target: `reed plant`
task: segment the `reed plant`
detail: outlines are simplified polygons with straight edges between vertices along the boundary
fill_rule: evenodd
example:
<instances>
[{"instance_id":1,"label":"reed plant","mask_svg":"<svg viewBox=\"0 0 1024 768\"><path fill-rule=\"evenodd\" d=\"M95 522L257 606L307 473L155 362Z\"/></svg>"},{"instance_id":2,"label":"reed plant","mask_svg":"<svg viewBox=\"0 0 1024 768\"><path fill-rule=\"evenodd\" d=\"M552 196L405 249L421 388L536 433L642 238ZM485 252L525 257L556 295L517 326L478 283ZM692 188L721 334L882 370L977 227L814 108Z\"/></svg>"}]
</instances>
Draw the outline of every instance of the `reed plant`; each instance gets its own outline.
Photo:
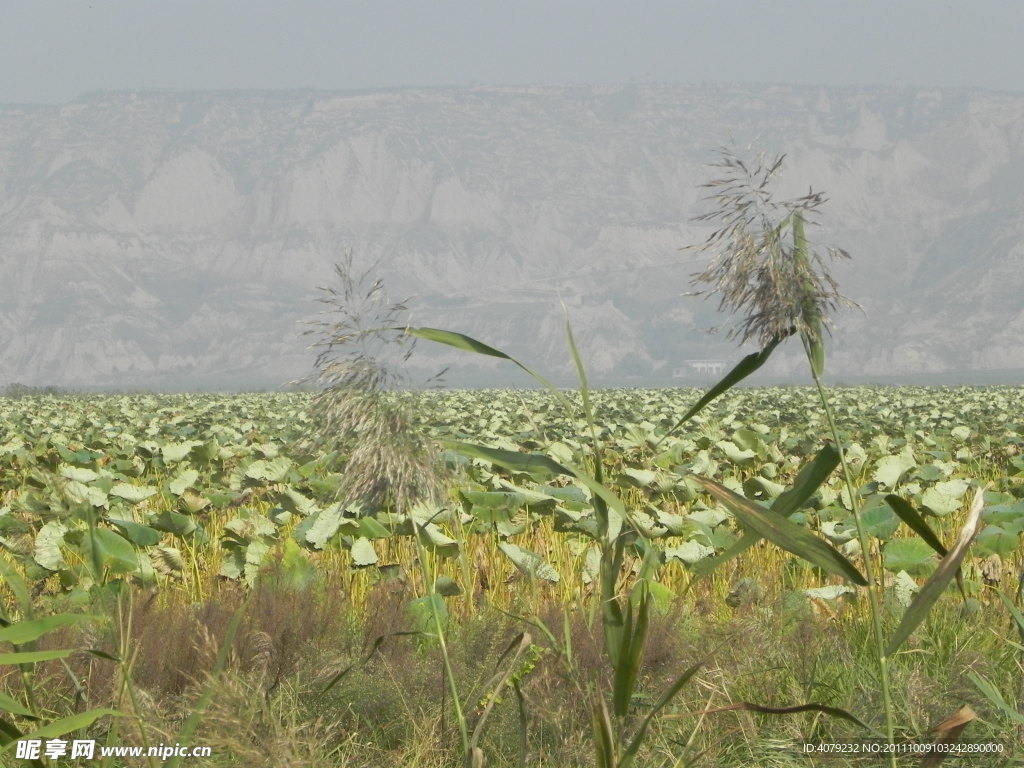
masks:
<instances>
[{"instance_id":1,"label":"reed plant","mask_svg":"<svg viewBox=\"0 0 1024 768\"><path fill-rule=\"evenodd\" d=\"M861 506L861 498L823 379L829 316L838 309L857 305L839 293L837 284L828 270L828 260L850 257L846 251L832 247L818 248L807 238L806 227L827 199L814 191L794 200L778 201L773 194L773 185L784 164L785 155L748 164L731 149L723 149L717 178L706 184L711 210L698 218L718 225L700 249L713 255L707 267L694 280L708 287L696 294L720 297L720 308L742 317L727 333L742 343L751 339L770 345L787 336L797 336L801 342L832 441L818 456L819 471L840 467L862 557L864 576L821 552L813 559L810 548L797 554L854 582L866 590L877 673L883 701L885 737L889 745L897 742L896 715L890 678L891 659L926 617L954 577L963 591L960 564L980 528L984 489L978 488L957 542L947 550L920 512L901 497L890 494L886 500L900 519L932 547L942 560L909 606L887 642L884 621L884 571L876 566ZM741 497L707 479L701 479L708 491L734 511L750 507ZM888 753L889 765L896 768L896 751ZM951 716L958 723L956 737L973 715L962 722ZM776 542L790 550L781 538ZM772 538L755 528L755 533Z\"/></svg>"},{"instance_id":2,"label":"reed plant","mask_svg":"<svg viewBox=\"0 0 1024 768\"><path fill-rule=\"evenodd\" d=\"M364 515L389 514L393 525L404 525L411 530L423 594L409 605L423 619L413 631L437 644L448 696L458 730L463 762L469 768L482 768L485 759L478 743L493 706L493 700L483 705L472 727L448 648L449 615L444 597L462 592L454 581L438 572L438 552L465 550L464 541L448 540L435 526L435 519L444 514L442 502L449 488L448 475L433 446L413 425L413 418L402 401L393 394L403 375L395 365L410 357L416 337L398 325L407 310L405 302L390 303L381 278L374 278L371 270L356 272L351 253L335 266L339 285L324 288L325 315L308 331L316 337L313 347L319 350L312 379L319 390L311 410L318 427L297 444L300 451L327 450L343 459L345 480L338 492L343 507L360 509ZM525 633L512 643L492 681L491 688L517 687L521 660L533 643ZM463 554L463 577L469 581L469 563ZM334 685L342 675L335 675L325 690Z\"/></svg>"}]
</instances>

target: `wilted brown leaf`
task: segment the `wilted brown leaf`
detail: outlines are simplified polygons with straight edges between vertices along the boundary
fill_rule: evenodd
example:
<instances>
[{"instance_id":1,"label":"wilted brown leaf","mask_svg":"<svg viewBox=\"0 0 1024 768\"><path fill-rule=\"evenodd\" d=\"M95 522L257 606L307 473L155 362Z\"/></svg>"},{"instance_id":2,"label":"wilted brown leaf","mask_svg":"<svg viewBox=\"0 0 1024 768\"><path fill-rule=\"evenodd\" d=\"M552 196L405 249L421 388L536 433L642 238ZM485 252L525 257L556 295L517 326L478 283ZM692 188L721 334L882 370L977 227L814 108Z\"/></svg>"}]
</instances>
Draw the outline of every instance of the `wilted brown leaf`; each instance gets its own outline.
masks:
<instances>
[{"instance_id":1,"label":"wilted brown leaf","mask_svg":"<svg viewBox=\"0 0 1024 768\"><path fill-rule=\"evenodd\" d=\"M936 738L931 744L936 747L953 744L959 741L962 732L968 723L976 718L976 714L970 707L965 705L957 710L939 724L929 729L929 733L936 733ZM919 768L934 768L941 765L949 753L944 751L935 751L923 758L919 764Z\"/></svg>"}]
</instances>

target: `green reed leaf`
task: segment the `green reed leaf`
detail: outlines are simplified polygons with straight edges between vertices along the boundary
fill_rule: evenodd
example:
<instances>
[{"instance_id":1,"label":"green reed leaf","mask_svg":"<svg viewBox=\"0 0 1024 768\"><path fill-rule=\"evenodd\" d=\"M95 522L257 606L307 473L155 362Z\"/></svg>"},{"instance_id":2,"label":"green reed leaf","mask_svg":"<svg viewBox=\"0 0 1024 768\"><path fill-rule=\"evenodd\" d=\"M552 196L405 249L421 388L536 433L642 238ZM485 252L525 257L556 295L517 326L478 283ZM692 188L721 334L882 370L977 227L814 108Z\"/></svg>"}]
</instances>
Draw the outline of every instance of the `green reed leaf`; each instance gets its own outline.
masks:
<instances>
[{"instance_id":1,"label":"green reed leaf","mask_svg":"<svg viewBox=\"0 0 1024 768\"><path fill-rule=\"evenodd\" d=\"M867 581L850 561L826 542L802 527L739 495L709 478L694 476L697 481L713 496L733 513L743 525L785 550L831 573L841 576L861 586L867 586Z\"/></svg>"}]
</instances>

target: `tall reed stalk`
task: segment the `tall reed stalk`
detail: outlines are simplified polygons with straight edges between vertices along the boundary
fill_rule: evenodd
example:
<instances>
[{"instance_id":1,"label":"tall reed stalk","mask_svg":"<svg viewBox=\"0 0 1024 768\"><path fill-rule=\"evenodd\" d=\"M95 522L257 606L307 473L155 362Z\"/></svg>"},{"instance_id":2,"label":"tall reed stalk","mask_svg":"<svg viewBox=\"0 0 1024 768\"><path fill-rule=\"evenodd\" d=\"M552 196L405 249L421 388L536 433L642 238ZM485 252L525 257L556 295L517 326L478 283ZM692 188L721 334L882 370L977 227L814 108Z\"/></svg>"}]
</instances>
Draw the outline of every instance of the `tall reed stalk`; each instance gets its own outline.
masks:
<instances>
[{"instance_id":1,"label":"tall reed stalk","mask_svg":"<svg viewBox=\"0 0 1024 768\"><path fill-rule=\"evenodd\" d=\"M760 161L752 168L727 148L716 166L724 171L723 176L708 183L713 210L698 219L720 223L701 248L718 251L706 269L695 277L698 282L712 286L703 294L720 296L720 308L743 316L728 333L742 342L755 338L763 343L782 334L798 334L804 348L812 377L828 424L849 499L862 554L876 664L883 700L886 739L892 744L895 736L895 719L881 609L884 584L876 580L869 539L862 520L859 499L822 377L825 363L825 339L830 312L853 302L841 295L821 256L809 246L805 230L806 220L827 200L821 193L810 191L804 197L779 203L772 198L771 183L783 166L784 155L777 156L771 163ZM829 247L830 257L849 258L845 251ZM896 767L896 754L889 754L889 766Z\"/></svg>"}]
</instances>

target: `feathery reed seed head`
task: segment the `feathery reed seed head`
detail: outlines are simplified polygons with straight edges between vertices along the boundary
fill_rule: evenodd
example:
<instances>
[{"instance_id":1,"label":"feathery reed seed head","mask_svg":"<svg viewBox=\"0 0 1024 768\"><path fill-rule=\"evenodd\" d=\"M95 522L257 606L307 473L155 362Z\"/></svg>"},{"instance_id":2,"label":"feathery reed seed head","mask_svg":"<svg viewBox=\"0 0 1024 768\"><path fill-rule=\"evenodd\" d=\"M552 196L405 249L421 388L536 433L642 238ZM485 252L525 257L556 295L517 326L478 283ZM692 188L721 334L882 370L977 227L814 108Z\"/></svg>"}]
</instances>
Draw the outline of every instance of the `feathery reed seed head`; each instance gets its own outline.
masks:
<instances>
[{"instance_id":1,"label":"feathery reed seed head","mask_svg":"<svg viewBox=\"0 0 1024 768\"><path fill-rule=\"evenodd\" d=\"M696 283L711 286L691 295L720 296L719 310L743 316L726 335L742 344L753 339L763 347L796 331L806 343L820 343L822 327L827 327L830 314L844 306L857 306L838 292L838 287L819 251L808 246L803 227L827 200L822 193L809 190L805 196L781 202L774 201L770 187L780 171L786 155L779 155L768 164L762 156L752 168L730 149L723 147L721 160L712 164L722 175L702 186L712 191L705 199L714 207L695 220L713 222L720 225L697 250L714 253L706 268L693 276ZM824 249L830 259L850 257L846 251L831 247Z\"/></svg>"},{"instance_id":2,"label":"feathery reed seed head","mask_svg":"<svg viewBox=\"0 0 1024 768\"><path fill-rule=\"evenodd\" d=\"M315 323L307 332L320 337L312 346L319 350L312 379L320 390L310 410L318 423L317 431L299 444L303 450L338 449L346 458L341 496L344 504L360 503L369 511L391 505L400 510L408 509L416 500L435 500L444 494L443 467L431 447L413 427L409 413L392 391L404 380L389 363L409 359L416 339L402 331L407 308L405 302L389 303L381 279L370 280L372 269L356 274L350 253L334 266L340 288L323 288L326 318Z\"/></svg>"}]
</instances>

